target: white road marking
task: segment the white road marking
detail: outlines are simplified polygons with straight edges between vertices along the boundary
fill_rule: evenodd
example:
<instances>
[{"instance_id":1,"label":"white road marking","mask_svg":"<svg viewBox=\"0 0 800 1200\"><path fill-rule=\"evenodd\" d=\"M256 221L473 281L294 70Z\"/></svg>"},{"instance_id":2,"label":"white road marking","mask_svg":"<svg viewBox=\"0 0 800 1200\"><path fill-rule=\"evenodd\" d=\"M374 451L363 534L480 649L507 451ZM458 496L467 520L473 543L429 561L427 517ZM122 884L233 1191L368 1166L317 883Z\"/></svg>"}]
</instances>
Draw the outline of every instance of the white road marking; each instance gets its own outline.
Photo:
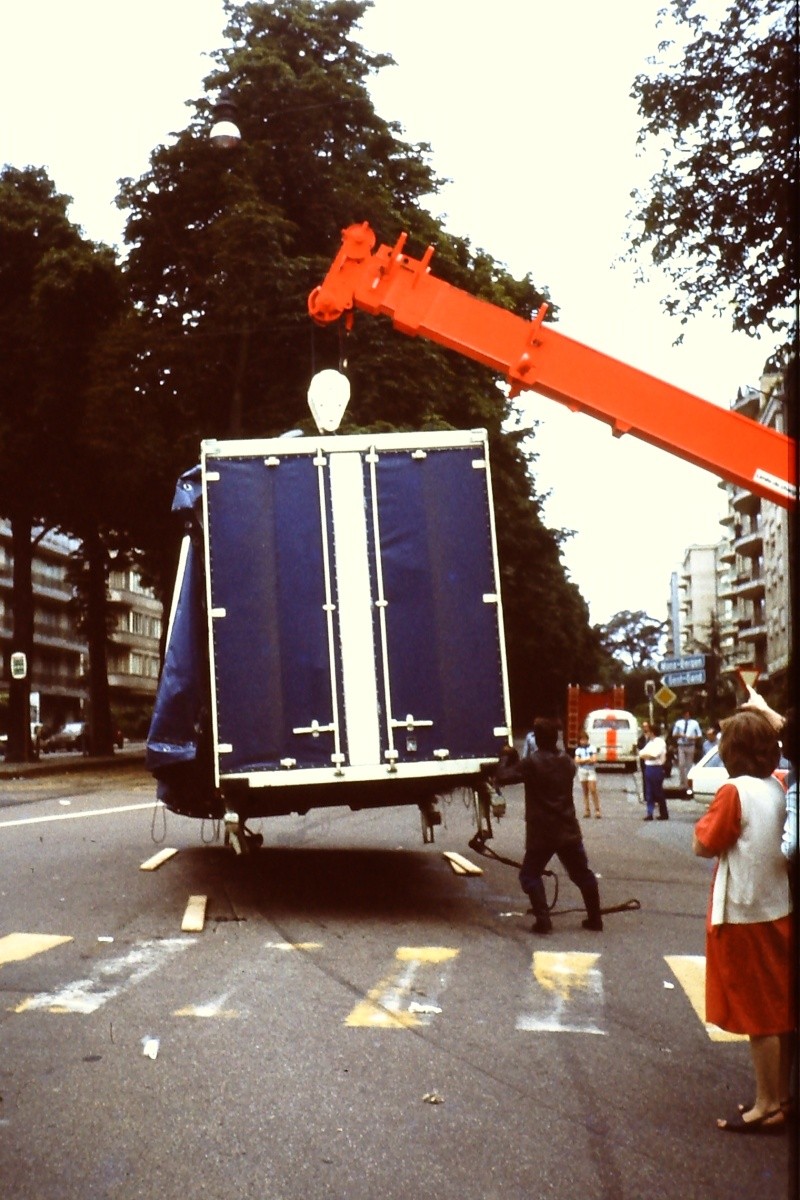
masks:
<instances>
[{"instance_id":1,"label":"white road marking","mask_svg":"<svg viewBox=\"0 0 800 1200\"><path fill-rule=\"evenodd\" d=\"M211 1018L216 1017L232 1019L239 1015L237 1010L224 1007L230 993L225 993L215 999L199 1004L191 1004L174 1011L173 1016L185 1017Z\"/></svg>"},{"instance_id":2,"label":"white road marking","mask_svg":"<svg viewBox=\"0 0 800 1200\"><path fill-rule=\"evenodd\" d=\"M0 822L0 828L46 823L58 821L81 819L96 816L108 815L150 809L161 805L160 801L148 801L148 802L80 812L57 814L46 816L24 818Z\"/></svg>"},{"instance_id":3,"label":"white road marking","mask_svg":"<svg viewBox=\"0 0 800 1200\"><path fill-rule=\"evenodd\" d=\"M533 954L531 982L528 1001L529 1011L520 1015L515 1023L517 1030L543 1032L547 1031L572 1032L606 1035L607 1031L602 1025L604 997L602 975L597 965L600 955L596 953L538 951Z\"/></svg>"},{"instance_id":4,"label":"white road marking","mask_svg":"<svg viewBox=\"0 0 800 1200\"><path fill-rule=\"evenodd\" d=\"M52 993L39 993L24 1000L10 1011L18 1013L35 1010L44 1010L49 1012L90 1014L154 972L170 958L187 947L196 944L196 938L169 938L143 942L131 948L125 955L113 959L97 961L93 976L75 981Z\"/></svg>"}]
</instances>

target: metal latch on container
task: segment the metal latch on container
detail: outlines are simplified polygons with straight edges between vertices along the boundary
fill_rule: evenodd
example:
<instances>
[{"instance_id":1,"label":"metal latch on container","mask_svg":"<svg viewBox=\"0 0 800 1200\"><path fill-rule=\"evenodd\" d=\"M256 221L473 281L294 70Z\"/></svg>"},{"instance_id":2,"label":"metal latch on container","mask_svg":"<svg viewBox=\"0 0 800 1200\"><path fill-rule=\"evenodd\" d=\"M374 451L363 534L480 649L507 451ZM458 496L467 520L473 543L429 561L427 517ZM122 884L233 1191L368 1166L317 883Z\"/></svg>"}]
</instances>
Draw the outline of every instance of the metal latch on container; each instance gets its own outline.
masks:
<instances>
[{"instance_id":1,"label":"metal latch on container","mask_svg":"<svg viewBox=\"0 0 800 1200\"><path fill-rule=\"evenodd\" d=\"M334 732L335 728L334 724L321 725L315 718L308 727L296 727L292 729L293 734L298 735L309 734L314 737L318 737L320 734Z\"/></svg>"},{"instance_id":2,"label":"metal latch on container","mask_svg":"<svg viewBox=\"0 0 800 1200\"><path fill-rule=\"evenodd\" d=\"M410 731L419 727L429 727L433 725L433 721L425 719L415 719L412 714L408 714L404 720L392 719L391 724L392 728L404 728Z\"/></svg>"}]
</instances>

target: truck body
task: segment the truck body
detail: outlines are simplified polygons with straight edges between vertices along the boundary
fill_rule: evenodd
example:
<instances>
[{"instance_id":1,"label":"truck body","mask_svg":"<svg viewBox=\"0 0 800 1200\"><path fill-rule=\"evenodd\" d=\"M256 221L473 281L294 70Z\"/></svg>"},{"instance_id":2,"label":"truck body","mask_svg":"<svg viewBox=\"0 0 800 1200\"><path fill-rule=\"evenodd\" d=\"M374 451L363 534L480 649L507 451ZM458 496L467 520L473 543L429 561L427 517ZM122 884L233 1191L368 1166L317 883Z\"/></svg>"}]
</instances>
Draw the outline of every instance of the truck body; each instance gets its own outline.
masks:
<instances>
[{"instance_id":1,"label":"truck body","mask_svg":"<svg viewBox=\"0 0 800 1200\"><path fill-rule=\"evenodd\" d=\"M625 685L616 685L606 688L570 684L567 688L567 696L566 719L564 725L564 740L566 749L571 752L577 746L580 734L584 731L586 718L590 712L603 708L614 709L625 709Z\"/></svg>"},{"instance_id":2,"label":"truck body","mask_svg":"<svg viewBox=\"0 0 800 1200\"><path fill-rule=\"evenodd\" d=\"M361 807L417 804L428 817L437 796L458 786L481 787L511 733L502 615L486 432L464 432L298 437L203 443L200 465L179 481L174 508L184 511L187 527L147 752L164 804L189 816L222 818L240 830L246 820L334 805Z\"/></svg>"}]
</instances>

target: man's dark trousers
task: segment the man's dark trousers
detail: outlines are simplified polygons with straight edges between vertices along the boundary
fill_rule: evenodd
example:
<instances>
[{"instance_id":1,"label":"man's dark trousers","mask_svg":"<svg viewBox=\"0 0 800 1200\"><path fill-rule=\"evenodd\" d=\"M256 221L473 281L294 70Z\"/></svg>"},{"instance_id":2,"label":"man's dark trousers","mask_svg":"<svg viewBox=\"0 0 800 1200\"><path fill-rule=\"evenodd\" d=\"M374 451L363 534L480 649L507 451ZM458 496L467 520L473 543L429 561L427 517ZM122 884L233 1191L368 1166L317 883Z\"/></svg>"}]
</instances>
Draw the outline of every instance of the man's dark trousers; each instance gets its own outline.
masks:
<instances>
[{"instance_id":1,"label":"man's dark trousers","mask_svg":"<svg viewBox=\"0 0 800 1200\"><path fill-rule=\"evenodd\" d=\"M599 893L596 877L590 867L582 840L577 839L555 847L551 842L533 843L527 847L519 876L521 887L528 894L537 923L549 924L550 920L542 874L554 854L560 859L569 877L581 892L589 921L601 921Z\"/></svg>"}]
</instances>

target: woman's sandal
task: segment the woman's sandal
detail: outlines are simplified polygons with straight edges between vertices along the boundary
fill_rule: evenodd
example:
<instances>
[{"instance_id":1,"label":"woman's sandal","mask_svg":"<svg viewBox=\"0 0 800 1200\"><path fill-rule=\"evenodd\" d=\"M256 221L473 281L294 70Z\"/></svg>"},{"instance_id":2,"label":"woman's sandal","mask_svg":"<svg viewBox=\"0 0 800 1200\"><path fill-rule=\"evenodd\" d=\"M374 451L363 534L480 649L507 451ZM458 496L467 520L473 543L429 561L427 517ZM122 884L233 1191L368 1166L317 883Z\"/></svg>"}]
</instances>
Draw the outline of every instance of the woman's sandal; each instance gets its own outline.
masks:
<instances>
[{"instance_id":1,"label":"woman's sandal","mask_svg":"<svg viewBox=\"0 0 800 1200\"><path fill-rule=\"evenodd\" d=\"M780 1110L786 1118L793 1118L795 1110L795 1102L792 1098L780 1102ZM738 1104L737 1107L739 1114L752 1110L755 1105L755 1101L748 1104Z\"/></svg>"},{"instance_id":2,"label":"woman's sandal","mask_svg":"<svg viewBox=\"0 0 800 1200\"><path fill-rule=\"evenodd\" d=\"M718 1119L717 1127L720 1131L745 1134L780 1135L786 1131L786 1121L782 1110L778 1108L759 1118L745 1121L741 1112L730 1120ZM774 1117L780 1117L780 1121L773 1121Z\"/></svg>"}]
</instances>

